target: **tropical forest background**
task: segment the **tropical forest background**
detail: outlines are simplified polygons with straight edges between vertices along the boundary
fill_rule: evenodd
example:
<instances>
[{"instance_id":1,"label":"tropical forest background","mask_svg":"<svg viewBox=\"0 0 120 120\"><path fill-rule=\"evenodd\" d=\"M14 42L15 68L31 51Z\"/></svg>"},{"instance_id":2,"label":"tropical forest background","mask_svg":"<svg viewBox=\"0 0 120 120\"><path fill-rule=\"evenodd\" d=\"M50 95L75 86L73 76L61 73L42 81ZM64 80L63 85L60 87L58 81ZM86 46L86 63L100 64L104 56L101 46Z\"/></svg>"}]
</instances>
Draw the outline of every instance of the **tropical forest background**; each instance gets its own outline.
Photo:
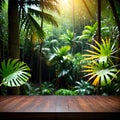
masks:
<instances>
[{"instance_id":1,"label":"tropical forest background","mask_svg":"<svg viewBox=\"0 0 120 120\"><path fill-rule=\"evenodd\" d=\"M14 95L18 94L23 95L120 95L120 27L120 0L0 0L0 95Z\"/></svg>"}]
</instances>

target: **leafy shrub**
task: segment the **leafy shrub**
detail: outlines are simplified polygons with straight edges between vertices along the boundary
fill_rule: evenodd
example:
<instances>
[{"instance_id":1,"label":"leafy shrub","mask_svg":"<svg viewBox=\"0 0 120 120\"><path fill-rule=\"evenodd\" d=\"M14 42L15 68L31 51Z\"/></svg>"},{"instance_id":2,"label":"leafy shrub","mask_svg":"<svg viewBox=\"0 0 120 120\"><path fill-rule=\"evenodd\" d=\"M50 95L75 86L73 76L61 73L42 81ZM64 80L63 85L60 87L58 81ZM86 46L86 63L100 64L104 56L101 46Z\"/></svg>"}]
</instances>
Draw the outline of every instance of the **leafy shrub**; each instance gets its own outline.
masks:
<instances>
[{"instance_id":1,"label":"leafy shrub","mask_svg":"<svg viewBox=\"0 0 120 120\"><path fill-rule=\"evenodd\" d=\"M120 80L119 80L112 82L112 83L107 85L100 88L100 94L103 95L120 95Z\"/></svg>"},{"instance_id":2,"label":"leafy shrub","mask_svg":"<svg viewBox=\"0 0 120 120\"><path fill-rule=\"evenodd\" d=\"M50 82L44 82L43 84L42 82L41 89L41 94L44 95L48 95L53 94L54 88L52 83Z\"/></svg>"},{"instance_id":3,"label":"leafy shrub","mask_svg":"<svg viewBox=\"0 0 120 120\"><path fill-rule=\"evenodd\" d=\"M36 95L40 95L40 88L39 87L35 87L35 85L31 84L33 83L28 82L26 83L22 86L21 87L21 94L24 95L30 95L28 96Z\"/></svg>"},{"instance_id":4,"label":"leafy shrub","mask_svg":"<svg viewBox=\"0 0 120 120\"><path fill-rule=\"evenodd\" d=\"M91 84L86 81L82 80L80 81L76 81L76 86L73 88L75 93L78 95L89 95L94 94L95 87L91 85L89 85Z\"/></svg>"},{"instance_id":5,"label":"leafy shrub","mask_svg":"<svg viewBox=\"0 0 120 120\"><path fill-rule=\"evenodd\" d=\"M76 95L74 91L66 89L62 89L62 88L58 90L55 92L55 95Z\"/></svg>"}]
</instances>

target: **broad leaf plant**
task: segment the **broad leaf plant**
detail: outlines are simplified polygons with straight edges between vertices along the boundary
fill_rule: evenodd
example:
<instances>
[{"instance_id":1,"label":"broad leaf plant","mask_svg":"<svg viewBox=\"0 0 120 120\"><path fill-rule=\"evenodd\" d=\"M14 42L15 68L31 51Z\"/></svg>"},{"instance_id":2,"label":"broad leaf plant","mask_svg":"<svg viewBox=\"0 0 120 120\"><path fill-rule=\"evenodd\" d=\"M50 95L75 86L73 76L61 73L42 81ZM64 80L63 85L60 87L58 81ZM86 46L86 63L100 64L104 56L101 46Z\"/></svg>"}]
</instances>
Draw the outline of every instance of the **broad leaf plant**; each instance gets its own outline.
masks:
<instances>
[{"instance_id":1,"label":"broad leaf plant","mask_svg":"<svg viewBox=\"0 0 120 120\"><path fill-rule=\"evenodd\" d=\"M3 79L0 81L0 83L1 81L0 86L3 85L7 86L8 87L16 87L20 86L24 84L28 81L31 76L30 71L30 69L26 63L22 61L20 61L17 59L11 59L11 58L7 60L3 60L3 62L1 62L0 75L0 77Z\"/></svg>"}]
</instances>

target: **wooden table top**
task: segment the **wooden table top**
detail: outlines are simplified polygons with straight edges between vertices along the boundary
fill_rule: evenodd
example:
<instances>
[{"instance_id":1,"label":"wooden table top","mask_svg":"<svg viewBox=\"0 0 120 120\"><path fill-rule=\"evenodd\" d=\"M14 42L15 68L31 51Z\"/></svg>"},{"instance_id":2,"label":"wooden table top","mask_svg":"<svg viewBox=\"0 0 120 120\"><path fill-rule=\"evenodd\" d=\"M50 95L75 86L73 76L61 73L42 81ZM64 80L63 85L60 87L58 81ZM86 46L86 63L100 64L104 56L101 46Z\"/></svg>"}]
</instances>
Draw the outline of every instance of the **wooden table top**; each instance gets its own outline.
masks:
<instances>
[{"instance_id":1,"label":"wooden table top","mask_svg":"<svg viewBox=\"0 0 120 120\"><path fill-rule=\"evenodd\" d=\"M51 96L0 96L0 112L120 112L120 96L55 96L49 95Z\"/></svg>"}]
</instances>

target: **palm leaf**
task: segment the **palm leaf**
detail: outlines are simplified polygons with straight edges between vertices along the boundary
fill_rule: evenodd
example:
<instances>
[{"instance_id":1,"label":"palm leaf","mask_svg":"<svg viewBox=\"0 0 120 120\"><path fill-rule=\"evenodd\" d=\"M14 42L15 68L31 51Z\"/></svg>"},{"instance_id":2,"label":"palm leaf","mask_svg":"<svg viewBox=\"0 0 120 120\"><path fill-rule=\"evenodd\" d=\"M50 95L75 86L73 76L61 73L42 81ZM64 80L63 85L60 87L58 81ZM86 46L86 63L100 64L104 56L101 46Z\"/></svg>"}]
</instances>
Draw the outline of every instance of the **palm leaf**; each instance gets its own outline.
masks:
<instances>
[{"instance_id":1,"label":"palm leaf","mask_svg":"<svg viewBox=\"0 0 120 120\"><path fill-rule=\"evenodd\" d=\"M87 44L89 45L95 50L98 52L100 52L100 49L97 47L91 44Z\"/></svg>"},{"instance_id":2,"label":"palm leaf","mask_svg":"<svg viewBox=\"0 0 120 120\"><path fill-rule=\"evenodd\" d=\"M93 27L88 25L83 28L87 29L89 31L93 31Z\"/></svg>"},{"instance_id":3,"label":"palm leaf","mask_svg":"<svg viewBox=\"0 0 120 120\"><path fill-rule=\"evenodd\" d=\"M80 40L86 39L89 39L90 38L89 34L83 34L80 36L79 37Z\"/></svg>"},{"instance_id":4,"label":"palm leaf","mask_svg":"<svg viewBox=\"0 0 120 120\"><path fill-rule=\"evenodd\" d=\"M53 16L47 13L43 12L39 10L31 9L33 8L28 8L29 12L32 12L30 13L34 14L39 17L42 18L47 22L57 27L58 27L58 23L57 22Z\"/></svg>"},{"instance_id":5,"label":"palm leaf","mask_svg":"<svg viewBox=\"0 0 120 120\"><path fill-rule=\"evenodd\" d=\"M92 85L97 86L99 84L100 76L97 76L93 82Z\"/></svg>"},{"instance_id":6,"label":"palm leaf","mask_svg":"<svg viewBox=\"0 0 120 120\"><path fill-rule=\"evenodd\" d=\"M90 36L91 32L92 31L86 29L82 31L82 34L85 35L86 35L86 34Z\"/></svg>"},{"instance_id":7,"label":"palm leaf","mask_svg":"<svg viewBox=\"0 0 120 120\"><path fill-rule=\"evenodd\" d=\"M87 54L82 55L88 57L84 59L87 59L85 60L99 59L100 59L101 62L107 62L107 59L111 60L110 59L110 57L113 58L115 57L111 55L115 53L119 51L115 48L115 44L113 42L113 46L110 42L110 39L104 39L106 40L102 39L102 43L101 44L99 43L95 40L94 41L96 44L96 46L91 44L87 44L92 48L94 49L92 50L85 50L89 53Z\"/></svg>"},{"instance_id":8,"label":"palm leaf","mask_svg":"<svg viewBox=\"0 0 120 120\"><path fill-rule=\"evenodd\" d=\"M43 6L42 7L46 9L47 10L53 11L54 12L58 12L56 13L60 14L60 12L57 5L58 4L58 0L46 0L42 1L39 1L39 4Z\"/></svg>"},{"instance_id":9,"label":"palm leaf","mask_svg":"<svg viewBox=\"0 0 120 120\"><path fill-rule=\"evenodd\" d=\"M92 29L94 33L96 31L98 26L98 22L95 22L95 25L94 23L92 28L94 29Z\"/></svg>"},{"instance_id":10,"label":"palm leaf","mask_svg":"<svg viewBox=\"0 0 120 120\"><path fill-rule=\"evenodd\" d=\"M100 54L94 51L88 50L86 50L87 52L92 54L94 55L98 55Z\"/></svg>"},{"instance_id":11,"label":"palm leaf","mask_svg":"<svg viewBox=\"0 0 120 120\"><path fill-rule=\"evenodd\" d=\"M101 46L101 45L98 41L94 40L93 40L96 44L98 47L99 49Z\"/></svg>"},{"instance_id":12,"label":"palm leaf","mask_svg":"<svg viewBox=\"0 0 120 120\"><path fill-rule=\"evenodd\" d=\"M19 3L19 5L24 4L26 4L30 6L32 5L36 5L36 6L45 8L46 10L50 10L58 13L59 15L60 13L60 12L57 5L58 4L58 0L34 0L36 1L27 0L25 3L24 0L20 0Z\"/></svg>"},{"instance_id":13,"label":"palm leaf","mask_svg":"<svg viewBox=\"0 0 120 120\"><path fill-rule=\"evenodd\" d=\"M90 79L89 77L88 81L92 81L92 85L99 86L97 85L105 86L106 84L110 84L113 79L117 79L117 74L118 74L120 70L117 70L117 69L112 60L111 57L113 58L117 58L113 56L112 55L118 51L115 47L115 43L111 44L110 39L102 39L102 43L98 43L98 42L94 40L94 41L96 44L96 46L94 45L89 44L93 50L94 51L90 50L85 50L89 53L82 55L87 57L84 59L87 60L92 60L92 62L91 62L87 65L83 66L84 70L82 71L87 73L86 74L84 77L86 77L90 76Z\"/></svg>"},{"instance_id":14,"label":"palm leaf","mask_svg":"<svg viewBox=\"0 0 120 120\"><path fill-rule=\"evenodd\" d=\"M44 40L45 36L45 32L43 30L37 22L33 17L32 15L28 14L28 18L31 25L32 23L32 26L30 27L35 28L31 30L33 30L33 32L37 33L37 34L41 40Z\"/></svg>"},{"instance_id":15,"label":"palm leaf","mask_svg":"<svg viewBox=\"0 0 120 120\"><path fill-rule=\"evenodd\" d=\"M93 81L92 84L92 85L96 85L94 86L101 84L99 85L103 86L107 84L110 84L113 79L116 78L117 80L117 76L116 73L117 75L117 70L115 66L111 66L113 67L106 65L105 65L100 62L95 62L94 60L94 62L87 66L87 65L83 67L88 69L84 70L83 71L83 72L87 72L87 74L83 77L88 77L89 76L91 77L87 80L89 81Z\"/></svg>"},{"instance_id":16,"label":"palm leaf","mask_svg":"<svg viewBox=\"0 0 120 120\"><path fill-rule=\"evenodd\" d=\"M11 59L11 58L7 60L3 60L2 64L1 62L0 76L3 78L2 83L4 85L10 87L15 87L20 86L24 84L28 81L31 76L30 72L29 74L30 69L27 65L26 63L22 62L21 62L17 59Z\"/></svg>"}]
</instances>

